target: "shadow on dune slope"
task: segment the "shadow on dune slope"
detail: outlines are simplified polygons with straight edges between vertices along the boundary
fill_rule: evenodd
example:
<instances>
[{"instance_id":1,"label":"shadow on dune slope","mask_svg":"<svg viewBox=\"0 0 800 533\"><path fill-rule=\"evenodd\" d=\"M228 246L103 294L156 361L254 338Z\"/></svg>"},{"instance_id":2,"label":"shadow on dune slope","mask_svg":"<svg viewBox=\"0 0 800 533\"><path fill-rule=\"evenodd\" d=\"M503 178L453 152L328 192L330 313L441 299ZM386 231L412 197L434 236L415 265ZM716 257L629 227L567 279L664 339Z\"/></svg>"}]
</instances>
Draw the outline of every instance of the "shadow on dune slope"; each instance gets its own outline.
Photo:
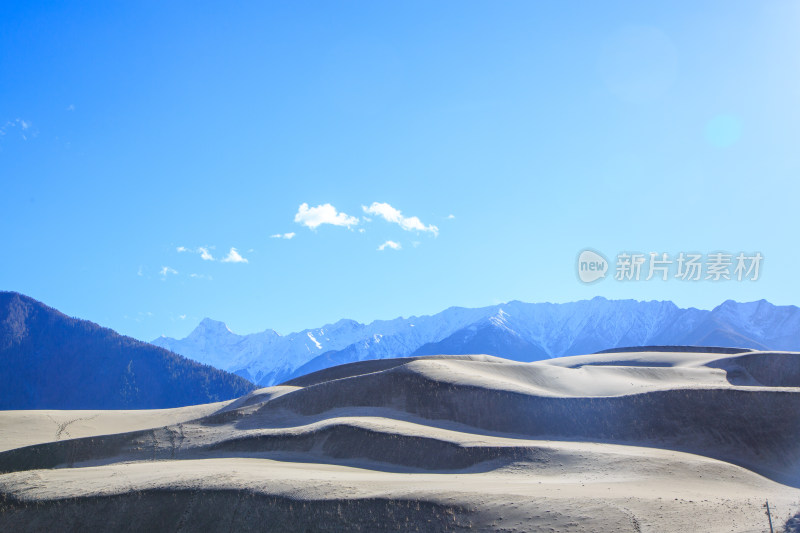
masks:
<instances>
[{"instance_id":1,"label":"shadow on dune slope","mask_svg":"<svg viewBox=\"0 0 800 533\"><path fill-rule=\"evenodd\" d=\"M537 363L514 363L490 356L432 357L360 362L320 371L273 388L255 391L222 411L196 421L157 429L41 444L0 453L0 472L160 459L192 459L215 455L278 458L283 454L305 454L309 461L345 462L356 459L382 463L387 470L399 467L436 471L465 469L521 461L532 463L546 459L546 453L524 439L539 439L621 443L691 452L737 464L785 484L800 486L800 390L797 383L800 354L752 352L732 357L725 353L693 372L716 377L725 369L732 385L724 385L725 380L658 388L660 376L675 376L673 369L656 366L641 375L653 382L654 388L625 389L628 374L620 370L621 391L614 395L563 396L543 388L543 384L583 372L581 368L557 368ZM457 371L469 376L480 375L484 385L460 381ZM735 376L740 370L747 384L773 385L739 387ZM358 414L339 418L349 412Z\"/></svg>"},{"instance_id":2,"label":"shadow on dune slope","mask_svg":"<svg viewBox=\"0 0 800 533\"><path fill-rule=\"evenodd\" d=\"M746 467L771 478L796 485L800 484L800 391L783 389L693 388L663 390L619 396L578 398L541 396L453 383L433 379L404 365L384 371L321 383L294 392L263 405L261 413L281 408L305 415L315 415L335 408L354 407L381 407L407 412L426 419L451 421L486 430L542 438L618 442L682 450L724 460ZM759 369L782 368L790 364L754 362L764 357L750 356L749 367ZM800 357L793 353L788 360L795 364ZM783 383L784 378L775 378L773 382Z\"/></svg>"},{"instance_id":3,"label":"shadow on dune slope","mask_svg":"<svg viewBox=\"0 0 800 533\"><path fill-rule=\"evenodd\" d=\"M404 530L409 531L461 531L481 527L481 517L464 506L427 501L378 498L334 499L309 502L288 497L229 490L148 490L128 494L30 503L0 496L0 522L13 531L47 531L56 523L75 531L348 531Z\"/></svg>"},{"instance_id":4,"label":"shadow on dune slope","mask_svg":"<svg viewBox=\"0 0 800 533\"><path fill-rule=\"evenodd\" d=\"M800 387L800 358L796 353L778 352L759 352L721 359L708 364L712 367L722 369L727 372L729 382L734 385L749 385L773 387Z\"/></svg>"}]
</instances>

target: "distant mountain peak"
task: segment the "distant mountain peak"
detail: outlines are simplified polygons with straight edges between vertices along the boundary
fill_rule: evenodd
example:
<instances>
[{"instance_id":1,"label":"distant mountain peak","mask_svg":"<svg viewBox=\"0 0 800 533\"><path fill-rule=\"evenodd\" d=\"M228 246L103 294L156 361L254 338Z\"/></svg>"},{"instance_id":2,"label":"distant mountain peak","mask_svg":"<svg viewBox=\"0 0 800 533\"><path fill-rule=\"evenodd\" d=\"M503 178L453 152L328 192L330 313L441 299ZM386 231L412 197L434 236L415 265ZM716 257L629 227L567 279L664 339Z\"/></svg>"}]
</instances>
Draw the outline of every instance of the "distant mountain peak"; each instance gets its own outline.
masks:
<instances>
[{"instance_id":1,"label":"distant mountain peak","mask_svg":"<svg viewBox=\"0 0 800 533\"><path fill-rule=\"evenodd\" d=\"M206 333L225 334L230 334L237 335L231 331L224 322L211 319L212 318L204 318L191 334L197 333L208 334Z\"/></svg>"},{"instance_id":2,"label":"distant mountain peak","mask_svg":"<svg viewBox=\"0 0 800 533\"><path fill-rule=\"evenodd\" d=\"M366 324L345 318L321 327L280 336L269 331L247 335L234 335L222 322L205 319L188 338L180 340L160 338L152 342L204 363L237 373L264 386L275 384L309 371L340 363L415 355L484 353L523 361L589 353L622 346L653 345L722 345L783 350L800 350L800 309L793 306L776 307L765 301L745 303L726 301L712 310L682 308L670 301L611 300L599 297L568 303L525 303L517 300L480 308L451 307L435 315L379 320Z\"/></svg>"},{"instance_id":3,"label":"distant mountain peak","mask_svg":"<svg viewBox=\"0 0 800 533\"><path fill-rule=\"evenodd\" d=\"M343 318L337 321L330 326L331 328L354 327L358 327L362 325L362 324L352 319Z\"/></svg>"}]
</instances>

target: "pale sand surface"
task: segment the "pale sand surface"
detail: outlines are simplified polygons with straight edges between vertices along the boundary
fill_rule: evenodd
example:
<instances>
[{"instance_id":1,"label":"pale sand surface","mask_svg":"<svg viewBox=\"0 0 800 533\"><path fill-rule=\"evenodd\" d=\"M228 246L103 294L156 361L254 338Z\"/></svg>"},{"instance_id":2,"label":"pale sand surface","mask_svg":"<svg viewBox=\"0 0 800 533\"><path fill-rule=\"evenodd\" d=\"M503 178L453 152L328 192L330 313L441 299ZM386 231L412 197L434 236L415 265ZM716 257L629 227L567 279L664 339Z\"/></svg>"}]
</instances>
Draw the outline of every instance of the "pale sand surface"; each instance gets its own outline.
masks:
<instances>
[{"instance_id":1,"label":"pale sand surface","mask_svg":"<svg viewBox=\"0 0 800 533\"><path fill-rule=\"evenodd\" d=\"M489 472L437 474L388 472L337 465L274 461L268 459L238 458L132 463L83 468L78 478L68 469L61 469L9 474L0 479L2 489L12 485L16 495L24 500L53 500L66 497L94 497L145 491L240 490L287 497L296 501L355 499L421 500L482 510L470 522L521 531L538 531L553 527L558 531L597 531L605 525L623 531L648 531L764 531L765 521L760 507L768 497L778 513L797 507L800 492L769 481L740 468L686 454L665 454L637 448L619 451L605 445L605 451L587 443L578 452L596 463L589 474L568 464L555 464L541 472L519 465ZM620 452L631 464L619 465ZM604 462L606 452L611 455L609 463ZM182 507L171 512L177 517Z\"/></svg>"},{"instance_id":2,"label":"pale sand surface","mask_svg":"<svg viewBox=\"0 0 800 533\"><path fill-rule=\"evenodd\" d=\"M233 402L159 411L95 412L26 411L0 414L0 481L0 530L269 530L284 531L325 530L674 531L767 531L762 505L769 498L778 526L800 510L800 354L745 354L745 358L725 354L634 352L572 357L534 363L517 363L487 356L406 359L395 363L367 362L316 373L288 385L261 389ZM58 425L73 419L58 436Z\"/></svg>"},{"instance_id":3,"label":"pale sand surface","mask_svg":"<svg viewBox=\"0 0 800 533\"><path fill-rule=\"evenodd\" d=\"M124 432L176 424L209 415L220 410L233 402L228 401L209 404L169 409L147 410L71 410L67 411L53 410L34 410L0 411L0 451L41 443L76 438Z\"/></svg>"}]
</instances>

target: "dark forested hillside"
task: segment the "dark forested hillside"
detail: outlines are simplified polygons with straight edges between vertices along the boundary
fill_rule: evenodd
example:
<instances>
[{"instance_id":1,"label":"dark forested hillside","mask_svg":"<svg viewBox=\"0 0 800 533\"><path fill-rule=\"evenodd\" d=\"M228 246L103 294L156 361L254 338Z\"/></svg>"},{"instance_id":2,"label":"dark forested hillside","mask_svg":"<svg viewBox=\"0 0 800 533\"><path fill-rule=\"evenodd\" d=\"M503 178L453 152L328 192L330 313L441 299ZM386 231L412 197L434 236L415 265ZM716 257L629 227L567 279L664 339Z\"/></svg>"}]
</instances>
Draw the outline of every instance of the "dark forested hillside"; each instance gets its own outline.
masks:
<instances>
[{"instance_id":1,"label":"dark forested hillside","mask_svg":"<svg viewBox=\"0 0 800 533\"><path fill-rule=\"evenodd\" d=\"M231 399L245 394L254 388L253 384L238 376L190 360L164 349L127 337L88 321L71 318L29 297L13 292L0 292L0 409L131 409L176 407Z\"/></svg>"}]
</instances>

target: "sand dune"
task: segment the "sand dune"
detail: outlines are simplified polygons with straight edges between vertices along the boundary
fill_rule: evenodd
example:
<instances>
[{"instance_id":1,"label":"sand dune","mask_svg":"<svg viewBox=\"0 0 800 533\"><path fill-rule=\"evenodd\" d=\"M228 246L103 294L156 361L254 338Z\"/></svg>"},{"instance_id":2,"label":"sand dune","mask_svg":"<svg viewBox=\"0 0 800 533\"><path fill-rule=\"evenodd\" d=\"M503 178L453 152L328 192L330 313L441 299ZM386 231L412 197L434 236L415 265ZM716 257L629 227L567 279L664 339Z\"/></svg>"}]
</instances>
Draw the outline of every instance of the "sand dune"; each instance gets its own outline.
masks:
<instances>
[{"instance_id":1,"label":"sand dune","mask_svg":"<svg viewBox=\"0 0 800 533\"><path fill-rule=\"evenodd\" d=\"M456 530L473 528L512 531L762 531L767 526L761 505L768 497L780 523L800 509L800 354L753 352L739 354L653 351L598 354L522 364L490 356L447 356L361 362L319 371L279 386L258 390L234 402L160 411L122 412L0 412L0 518L0 529L38 530L48 529L190 530L200 528L248 530Z\"/></svg>"},{"instance_id":2,"label":"sand dune","mask_svg":"<svg viewBox=\"0 0 800 533\"><path fill-rule=\"evenodd\" d=\"M46 410L0 411L0 451L46 442L131 431L176 424L195 419L217 412L233 402L227 401L188 407L152 410L72 410L68 411Z\"/></svg>"}]
</instances>

